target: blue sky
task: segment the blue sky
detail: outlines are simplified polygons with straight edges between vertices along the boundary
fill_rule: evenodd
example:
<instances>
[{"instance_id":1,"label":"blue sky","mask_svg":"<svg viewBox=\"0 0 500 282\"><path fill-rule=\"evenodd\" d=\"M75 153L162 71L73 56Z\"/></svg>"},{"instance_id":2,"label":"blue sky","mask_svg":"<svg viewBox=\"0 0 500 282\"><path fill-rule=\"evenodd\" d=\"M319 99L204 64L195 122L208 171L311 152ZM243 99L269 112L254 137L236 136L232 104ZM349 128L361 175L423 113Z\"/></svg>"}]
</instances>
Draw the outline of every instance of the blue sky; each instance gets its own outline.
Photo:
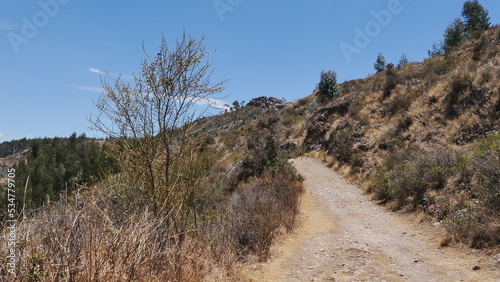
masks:
<instances>
[{"instance_id":1,"label":"blue sky","mask_svg":"<svg viewBox=\"0 0 500 282\"><path fill-rule=\"evenodd\" d=\"M128 75L140 72L139 63L144 56L142 45L153 54L157 51L163 34L171 45L182 35L182 30L197 38L204 34L207 49L217 51L211 57L215 66L214 81L229 79L226 91L218 95L230 104L235 100L246 101L259 96L273 96L291 101L310 95L315 88L322 70L333 70L337 72L339 82L365 77L374 72L373 65L378 53L383 53L388 61L396 63L404 52L411 61L422 61L433 42L441 40L444 29L459 15L464 1L460 0L441 1L421 0L365 0L343 1L321 0L308 1L220 0L190 0L178 1L158 0L132 1L60 0L14 1L0 0L0 142L22 138L68 136L73 132L98 137L97 133L90 131L87 117L96 111L94 104L100 94L100 72ZM480 0L481 4L488 9L492 24L500 23L500 3L496 0Z\"/></svg>"}]
</instances>

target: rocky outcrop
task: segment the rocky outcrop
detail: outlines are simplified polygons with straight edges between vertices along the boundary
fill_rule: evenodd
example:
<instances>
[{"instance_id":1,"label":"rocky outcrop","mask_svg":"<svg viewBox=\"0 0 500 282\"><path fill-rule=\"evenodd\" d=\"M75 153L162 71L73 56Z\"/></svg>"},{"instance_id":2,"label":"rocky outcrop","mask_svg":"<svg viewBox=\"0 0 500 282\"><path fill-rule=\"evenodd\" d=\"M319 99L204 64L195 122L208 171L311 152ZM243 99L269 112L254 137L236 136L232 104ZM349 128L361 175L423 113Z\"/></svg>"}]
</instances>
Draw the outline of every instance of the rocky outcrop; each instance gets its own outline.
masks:
<instances>
[{"instance_id":1,"label":"rocky outcrop","mask_svg":"<svg viewBox=\"0 0 500 282\"><path fill-rule=\"evenodd\" d=\"M255 98L250 101L246 106L251 107L263 108L268 109L280 109L286 106L287 102L280 99L273 97L269 97L263 96L261 97Z\"/></svg>"}]
</instances>

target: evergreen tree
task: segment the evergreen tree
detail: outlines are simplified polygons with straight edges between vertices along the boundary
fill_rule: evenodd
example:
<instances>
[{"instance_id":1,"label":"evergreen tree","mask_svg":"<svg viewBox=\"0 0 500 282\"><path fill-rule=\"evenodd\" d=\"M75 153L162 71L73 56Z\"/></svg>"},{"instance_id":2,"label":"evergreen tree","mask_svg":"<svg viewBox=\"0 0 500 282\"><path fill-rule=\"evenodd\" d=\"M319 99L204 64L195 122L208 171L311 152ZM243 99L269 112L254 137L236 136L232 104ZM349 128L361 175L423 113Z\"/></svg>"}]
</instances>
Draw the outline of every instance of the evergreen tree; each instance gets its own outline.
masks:
<instances>
[{"instance_id":1,"label":"evergreen tree","mask_svg":"<svg viewBox=\"0 0 500 282\"><path fill-rule=\"evenodd\" d=\"M385 69L386 67L386 63L385 58L380 52L377 58L375 65L374 63L374 68L379 72Z\"/></svg>"},{"instance_id":2,"label":"evergreen tree","mask_svg":"<svg viewBox=\"0 0 500 282\"><path fill-rule=\"evenodd\" d=\"M340 96L341 94L340 90L337 84L337 77L336 72L330 71L324 72L324 70L321 74L321 78L319 83L318 85L318 89L319 93L318 94L319 102L323 103L324 102L334 99Z\"/></svg>"},{"instance_id":3,"label":"evergreen tree","mask_svg":"<svg viewBox=\"0 0 500 282\"><path fill-rule=\"evenodd\" d=\"M409 61L406 55L403 53L399 61L397 68L399 69L404 67L409 64Z\"/></svg>"},{"instance_id":4,"label":"evergreen tree","mask_svg":"<svg viewBox=\"0 0 500 282\"><path fill-rule=\"evenodd\" d=\"M460 18L456 18L449 26L445 31L444 35L444 39L443 48L445 52L446 53L450 52L453 48L458 46L465 41L467 37L465 25L461 19Z\"/></svg>"},{"instance_id":5,"label":"evergreen tree","mask_svg":"<svg viewBox=\"0 0 500 282\"><path fill-rule=\"evenodd\" d=\"M438 43L434 42L432 48L432 49L427 51L428 53L429 58L435 58L444 55L444 45L442 41Z\"/></svg>"},{"instance_id":6,"label":"evergreen tree","mask_svg":"<svg viewBox=\"0 0 500 282\"><path fill-rule=\"evenodd\" d=\"M489 29L490 25L489 19L488 12L477 0L471 0L473 1L468 1L464 3L462 11L462 15L465 21L465 32L469 38L475 31L483 31Z\"/></svg>"}]
</instances>

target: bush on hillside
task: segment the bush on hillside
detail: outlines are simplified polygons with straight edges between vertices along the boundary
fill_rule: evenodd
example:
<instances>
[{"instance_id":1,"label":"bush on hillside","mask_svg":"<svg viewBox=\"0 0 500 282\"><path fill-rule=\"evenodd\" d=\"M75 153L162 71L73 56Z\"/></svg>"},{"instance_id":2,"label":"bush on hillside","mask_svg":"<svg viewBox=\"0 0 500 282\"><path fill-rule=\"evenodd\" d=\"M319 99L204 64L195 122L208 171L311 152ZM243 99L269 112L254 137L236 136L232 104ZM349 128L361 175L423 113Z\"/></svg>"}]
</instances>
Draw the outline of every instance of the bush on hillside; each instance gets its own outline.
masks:
<instances>
[{"instance_id":1,"label":"bush on hillside","mask_svg":"<svg viewBox=\"0 0 500 282\"><path fill-rule=\"evenodd\" d=\"M391 63L387 65L386 70L386 82L384 88L383 97L386 98L390 96L393 89L394 90L395 89L398 83L399 79L397 72L393 64Z\"/></svg>"},{"instance_id":2,"label":"bush on hillside","mask_svg":"<svg viewBox=\"0 0 500 282\"><path fill-rule=\"evenodd\" d=\"M266 258L274 238L284 229L291 230L295 221L299 206L299 197L303 190L302 185L298 182L296 177L293 172L286 170L281 170L273 175L267 172L258 177L254 177L239 186L230 197L228 207L228 222L231 233L228 234L240 255L251 253L255 254L262 258Z\"/></svg>"},{"instance_id":3,"label":"bush on hillside","mask_svg":"<svg viewBox=\"0 0 500 282\"><path fill-rule=\"evenodd\" d=\"M445 98L445 106L446 116L450 118L454 118L458 115L458 111L456 107L459 101L461 95L472 88L473 84L473 77L469 73L465 72L456 73L452 78L450 85L450 90L449 94Z\"/></svg>"},{"instance_id":4,"label":"bush on hillside","mask_svg":"<svg viewBox=\"0 0 500 282\"><path fill-rule=\"evenodd\" d=\"M448 177L452 175L457 157L455 153L444 149L428 152L413 148L405 148L401 147L389 153L382 163L377 167L374 179L375 184L374 189L375 196L380 200L389 201L395 200L398 207L409 205L414 209L420 204L425 193L431 189L439 189L443 188Z\"/></svg>"},{"instance_id":5,"label":"bush on hillside","mask_svg":"<svg viewBox=\"0 0 500 282\"><path fill-rule=\"evenodd\" d=\"M494 214L500 214L500 133L492 133L478 144L474 157L474 168L479 181L477 188L479 194L486 207Z\"/></svg>"}]
</instances>

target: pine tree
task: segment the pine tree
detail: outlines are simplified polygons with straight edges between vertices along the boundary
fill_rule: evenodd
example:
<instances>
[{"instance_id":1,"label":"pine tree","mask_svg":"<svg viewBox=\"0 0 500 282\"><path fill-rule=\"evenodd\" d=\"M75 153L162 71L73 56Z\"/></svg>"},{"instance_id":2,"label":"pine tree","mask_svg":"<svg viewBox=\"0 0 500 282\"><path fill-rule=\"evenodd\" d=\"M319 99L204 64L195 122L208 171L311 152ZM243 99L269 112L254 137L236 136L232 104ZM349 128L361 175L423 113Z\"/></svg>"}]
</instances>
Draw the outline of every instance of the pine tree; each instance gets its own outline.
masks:
<instances>
[{"instance_id":1,"label":"pine tree","mask_svg":"<svg viewBox=\"0 0 500 282\"><path fill-rule=\"evenodd\" d=\"M386 65L385 57L380 53L379 54L377 58L375 65L374 63L374 68L379 72L385 69Z\"/></svg>"},{"instance_id":2,"label":"pine tree","mask_svg":"<svg viewBox=\"0 0 500 282\"><path fill-rule=\"evenodd\" d=\"M340 96L341 94L340 90L337 84L337 77L336 72L330 71L324 72L324 70L321 74L321 78L319 83L318 85L318 89L319 93L318 94L319 102L323 103L336 98Z\"/></svg>"},{"instance_id":3,"label":"pine tree","mask_svg":"<svg viewBox=\"0 0 500 282\"><path fill-rule=\"evenodd\" d=\"M445 52L446 53L450 52L453 48L458 46L463 43L466 39L467 37L465 25L461 19L460 18L456 18L449 26L445 31L444 36L443 48Z\"/></svg>"},{"instance_id":4,"label":"pine tree","mask_svg":"<svg viewBox=\"0 0 500 282\"><path fill-rule=\"evenodd\" d=\"M409 62L409 61L406 55L403 53L400 59L397 67L398 69L403 68L410 63Z\"/></svg>"},{"instance_id":5,"label":"pine tree","mask_svg":"<svg viewBox=\"0 0 500 282\"><path fill-rule=\"evenodd\" d=\"M483 31L489 29L490 25L489 19L488 12L477 0L469 1L464 3L462 11L462 15L465 21L465 31L468 37L472 36L475 31Z\"/></svg>"}]
</instances>

